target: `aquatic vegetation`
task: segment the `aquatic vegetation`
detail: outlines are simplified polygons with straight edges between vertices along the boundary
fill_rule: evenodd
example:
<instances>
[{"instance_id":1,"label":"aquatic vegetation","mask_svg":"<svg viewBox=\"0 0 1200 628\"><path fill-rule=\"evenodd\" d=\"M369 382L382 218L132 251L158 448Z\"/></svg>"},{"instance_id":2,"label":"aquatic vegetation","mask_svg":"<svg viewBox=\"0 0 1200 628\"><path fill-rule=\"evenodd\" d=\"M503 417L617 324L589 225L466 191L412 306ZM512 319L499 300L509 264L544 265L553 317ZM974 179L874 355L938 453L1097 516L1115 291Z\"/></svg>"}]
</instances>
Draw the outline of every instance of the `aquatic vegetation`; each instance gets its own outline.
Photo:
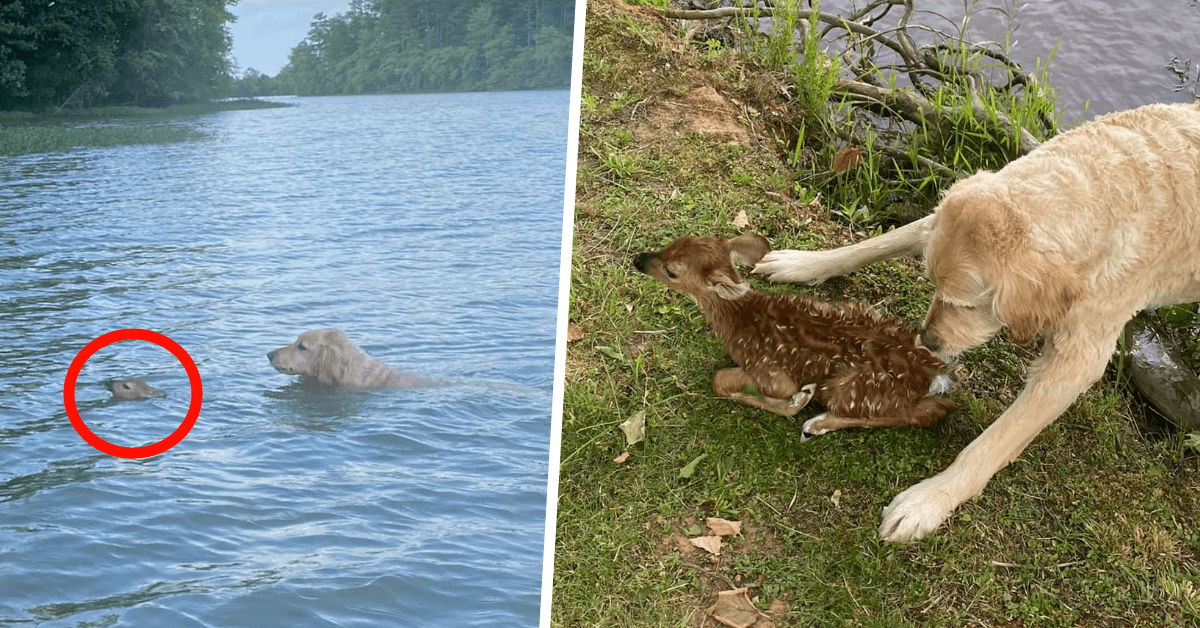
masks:
<instances>
[{"instance_id":1,"label":"aquatic vegetation","mask_svg":"<svg viewBox=\"0 0 1200 628\"><path fill-rule=\"evenodd\" d=\"M95 148L139 144L158 144L200 139L208 136L203 131L174 125L91 126L79 127L55 125L32 124L28 125L0 127L0 156L12 156L68 150L79 148Z\"/></svg>"},{"instance_id":2,"label":"aquatic vegetation","mask_svg":"<svg viewBox=\"0 0 1200 628\"><path fill-rule=\"evenodd\" d=\"M185 118L231 110L271 108L290 106L284 103L249 99L200 103L163 108L109 107L80 110L66 110L43 114L23 112L0 112L0 156L9 156L60 151L81 148L99 148L124 145L155 144L200 140L210 137L208 132L182 122Z\"/></svg>"}]
</instances>

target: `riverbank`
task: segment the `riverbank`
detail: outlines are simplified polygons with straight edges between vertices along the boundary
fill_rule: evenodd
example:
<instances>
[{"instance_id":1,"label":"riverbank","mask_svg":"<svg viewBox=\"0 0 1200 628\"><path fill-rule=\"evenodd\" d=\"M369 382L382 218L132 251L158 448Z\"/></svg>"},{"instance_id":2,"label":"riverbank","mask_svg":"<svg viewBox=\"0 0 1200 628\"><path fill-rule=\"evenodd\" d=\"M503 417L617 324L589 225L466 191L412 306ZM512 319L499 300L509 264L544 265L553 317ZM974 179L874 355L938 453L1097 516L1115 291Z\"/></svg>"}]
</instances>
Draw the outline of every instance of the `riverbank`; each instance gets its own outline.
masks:
<instances>
[{"instance_id":1,"label":"riverbank","mask_svg":"<svg viewBox=\"0 0 1200 628\"><path fill-rule=\"evenodd\" d=\"M203 139L207 134L190 126L172 123L181 119L225 111L285 107L286 103L254 99L238 99L158 108L126 107L108 107L85 109L67 109L50 112L0 112L0 157L76 149L127 145L165 143Z\"/></svg>"},{"instance_id":2,"label":"riverbank","mask_svg":"<svg viewBox=\"0 0 1200 628\"><path fill-rule=\"evenodd\" d=\"M1154 427L1115 367L928 541L904 545L881 543L876 532L881 510L899 491L941 470L1016 398L1036 351L998 339L964 356L952 396L958 409L931 430L848 430L801 443L799 426L816 408L788 420L712 396L711 373L730 364L692 300L632 271L631 258L682 235L731 235L747 229L763 234L778 248L826 249L859 240L928 208L943 184L979 163L955 162L973 147L879 136L858 143L827 134L800 107L808 85L768 64L725 23L669 21L648 8L598 0L588 3L570 311L575 337L567 351L552 619L555 626L716 626L718 614L745 626L1175 626L1200 621L1200 475L1200 460L1180 433ZM813 288L750 282L761 291L809 294L830 301L858 300L912 323L920 322L933 290L916 261L895 259ZM918 179L898 175L894 158L883 156L885 146L894 155L914 153L936 162ZM720 534L708 518L740 521L740 532L723 538L719 554L698 547L691 540ZM629 446L619 425L645 423L645 440ZM745 603L736 610L728 591L745 588ZM1045 134L1056 132L1052 111L1031 112L1049 120ZM994 142L979 144L996 158Z\"/></svg>"}]
</instances>

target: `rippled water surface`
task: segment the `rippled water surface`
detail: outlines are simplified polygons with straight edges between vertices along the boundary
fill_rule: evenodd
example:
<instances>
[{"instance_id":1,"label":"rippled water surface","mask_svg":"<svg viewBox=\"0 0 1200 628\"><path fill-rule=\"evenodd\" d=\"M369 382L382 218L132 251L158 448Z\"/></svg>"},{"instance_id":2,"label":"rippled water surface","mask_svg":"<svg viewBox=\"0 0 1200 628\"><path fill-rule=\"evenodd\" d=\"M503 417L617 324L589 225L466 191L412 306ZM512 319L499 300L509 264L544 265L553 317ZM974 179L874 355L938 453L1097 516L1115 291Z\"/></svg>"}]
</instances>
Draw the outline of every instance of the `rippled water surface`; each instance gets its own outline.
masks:
<instances>
[{"instance_id":1,"label":"rippled water surface","mask_svg":"<svg viewBox=\"0 0 1200 628\"><path fill-rule=\"evenodd\" d=\"M212 133L209 141L0 158L0 406L0 623L57 626L529 626L538 623L569 97L566 91L297 99L289 108L224 113L182 121ZM91 447L72 429L62 401L68 365L89 340L122 327L152 329L177 341L196 363L203 382L203 410L186 440L163 455L142 459L114 458ZM81 417L100 437L125 447L156 443L180 425L190 402L188 377L176 357L154 344L131 339L98 350L80 372L75 392ZM314 391L271 369L265 352L292 342L299 331L338 326L366 352L392 366L436 379L437 387L369 393ZM169 394L166 398L110 404L104 378L139 375Z\"/></svg>"},{"instance_id":2,"label":"rippled water surface","mask_svg":"<svg viewBox=\"0 0 1200 628\"><path fill-rule=\"evenodd\" d=\"M1007 33L1012 32L1012 56L1028 71L1036 70L1039 61L1050 59L1050 84L1055 90L1064 124L1068 127L1101 114L1159 102L1190 102L1189 93L1173 91L1177 79L1164 68L1173 58L1193 60L1192 78L1200 61L1200 3L1195 0L1134 0L1119 2L1107 0L915 0L916 14L911 22L956 35L967 13L970 37L976 41L1004 41ZM852 5L862 7L869 3L833 0L821 7L842 12ZM892 26L897 18L889 17L877 26Z\"/></svg>"}]
</instances>

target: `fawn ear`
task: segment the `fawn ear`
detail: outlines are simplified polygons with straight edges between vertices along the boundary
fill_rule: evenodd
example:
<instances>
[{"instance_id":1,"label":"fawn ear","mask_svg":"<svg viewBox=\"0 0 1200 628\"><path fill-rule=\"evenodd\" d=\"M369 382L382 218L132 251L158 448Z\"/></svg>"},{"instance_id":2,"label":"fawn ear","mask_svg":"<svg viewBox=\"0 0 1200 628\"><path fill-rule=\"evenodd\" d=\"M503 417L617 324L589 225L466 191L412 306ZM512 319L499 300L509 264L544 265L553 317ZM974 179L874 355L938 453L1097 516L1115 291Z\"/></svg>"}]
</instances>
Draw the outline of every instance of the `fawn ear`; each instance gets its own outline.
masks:
<instances>
[{"instance_id":1,"label":"fawn ear","mask_svg":"<svg viewBox=\"0 0 1200 628\"><path fill-rule=\"evenodd\" d=\"M769 242L763 236L753 233L746 233L727 241L732 259L745 265L753 266L759 262L771 249Z\"/></svg>"},{"instance_id":2,"label":"fawn ear","mask_svg":"<svg viewBox=\"0 0 1200 628\"><path fill-rule=\"evenodd\" d=\"M746 294L749 289L749 284L741 280L736 274L731 274L723 270L714 270L708 276L708 281L710 289L723 299L730 300L735 300Z\"/></svg>"}]
</instances>

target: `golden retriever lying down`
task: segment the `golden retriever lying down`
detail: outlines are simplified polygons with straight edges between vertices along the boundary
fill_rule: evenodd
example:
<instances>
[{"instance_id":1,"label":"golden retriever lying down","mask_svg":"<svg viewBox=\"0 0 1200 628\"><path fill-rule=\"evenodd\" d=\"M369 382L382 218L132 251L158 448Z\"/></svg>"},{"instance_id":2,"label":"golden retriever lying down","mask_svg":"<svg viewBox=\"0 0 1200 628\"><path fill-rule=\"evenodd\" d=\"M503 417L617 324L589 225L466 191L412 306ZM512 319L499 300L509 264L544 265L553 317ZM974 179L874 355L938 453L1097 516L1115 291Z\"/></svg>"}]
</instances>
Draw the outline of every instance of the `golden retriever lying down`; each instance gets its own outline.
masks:
<instances>
[{"instance_id":1,"label":"golden retriever lying down","mask_svg":"<svg viewBox=\"0 0 1200 628\"><path fill-rule=\"evenodd\" d=\"M304 376L305 381L357 390L365 390L391 388L404 388L428 385L433 382L426 378L393 369L380 360L371 358L351 342L340 329L332 328L302 332L294 343L268 352L267 356L272 366L281 373Z\"/></svg>"},{"instance_id":2,"label":"golden retriever lying down","mask_svg":"<svg viewBox=\"0 0 1200 628\"><path fill-rule=\"evenodd\" d=\"M1148 106L1105 116L1054 138L995 173L983 172L953 184L931 216L891 232L848 247L824 252L779 251L768 254L755 270L777 281L817 282L893 256L925 254L929 274L937 287L924 323L922 342L946 360L993 337L1006 325L1014 342L1029 343L1040 333L1044 339L1042 355L1031 365L1026 385L1011 406L942 472L901 492L884 511L879 533L885 540L902 541L921 538L938 528L959 504L973 496L1102 375L1124 325L1139 309L1200 300L1200 104Z\"/></svg>"}]
</instances>

